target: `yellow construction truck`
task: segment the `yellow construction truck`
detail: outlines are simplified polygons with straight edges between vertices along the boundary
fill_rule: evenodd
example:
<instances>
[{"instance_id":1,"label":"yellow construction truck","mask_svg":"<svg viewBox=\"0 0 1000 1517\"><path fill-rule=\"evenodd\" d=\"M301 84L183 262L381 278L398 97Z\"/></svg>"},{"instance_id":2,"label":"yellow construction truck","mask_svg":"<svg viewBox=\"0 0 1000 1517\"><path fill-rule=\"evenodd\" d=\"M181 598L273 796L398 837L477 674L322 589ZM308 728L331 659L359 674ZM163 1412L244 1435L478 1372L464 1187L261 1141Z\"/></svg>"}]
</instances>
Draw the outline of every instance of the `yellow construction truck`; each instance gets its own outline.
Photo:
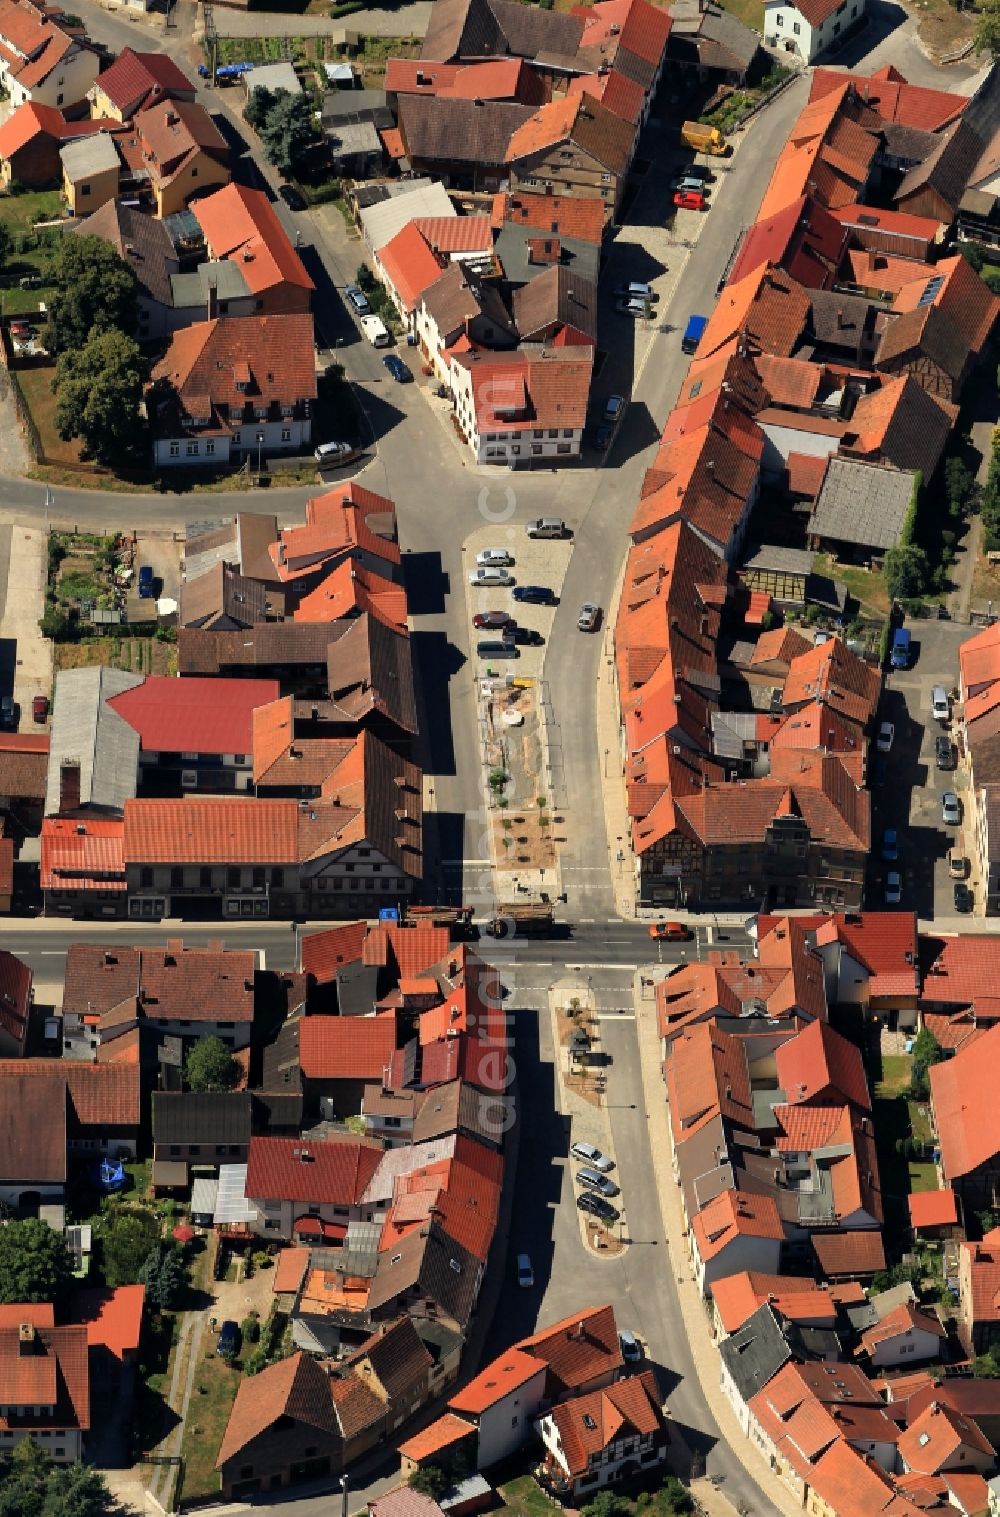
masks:
<instances>
[{"instance_id":1,"label":"yellow construction truck","mask_svg":"<svg viewBox=\"0 0 1000 1517\"><path fill-rule=\"evenodd\" d=\"M702 124L695 121L685 121L681 128L681 141L696 152L701 152L714 156L727 156L732 149L718 128Z\"/></svg>"}]
</instances>

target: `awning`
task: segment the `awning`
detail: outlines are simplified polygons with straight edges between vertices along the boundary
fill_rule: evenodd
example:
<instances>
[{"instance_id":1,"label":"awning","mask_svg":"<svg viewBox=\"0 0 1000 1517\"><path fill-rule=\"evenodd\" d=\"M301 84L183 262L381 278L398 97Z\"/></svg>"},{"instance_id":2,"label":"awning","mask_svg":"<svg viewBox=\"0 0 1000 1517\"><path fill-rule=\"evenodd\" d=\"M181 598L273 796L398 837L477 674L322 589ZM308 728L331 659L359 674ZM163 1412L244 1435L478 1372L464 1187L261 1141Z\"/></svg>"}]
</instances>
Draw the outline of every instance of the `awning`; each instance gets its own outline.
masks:
<instances>
[{"instance_id":1,"label":"awning","mask_svg":"<svg viewBox=\"0 0 1000 1517\"><path fill-rule=\"evenodd\" d=\"M176 1188L186 1188L188 1181L188 1166L185 1161L175 1160L157 1160L153 1162L152 1173L152 1183L153 1187Z\"/></svg>"},{"instance_id":2,"label":"awning","mask_svg":"<svg viewBox=\"0 0 1000 1517\"><path fill-rule=\"evenodd\" d=\"M338 1224L324 1223L318 1217L305 1216L295 1221L293 1230L299 1237L321 1239L327 1242L332 1242L342 1244L347 1234L347 1226Z\"/></svg>"}]
</instances>

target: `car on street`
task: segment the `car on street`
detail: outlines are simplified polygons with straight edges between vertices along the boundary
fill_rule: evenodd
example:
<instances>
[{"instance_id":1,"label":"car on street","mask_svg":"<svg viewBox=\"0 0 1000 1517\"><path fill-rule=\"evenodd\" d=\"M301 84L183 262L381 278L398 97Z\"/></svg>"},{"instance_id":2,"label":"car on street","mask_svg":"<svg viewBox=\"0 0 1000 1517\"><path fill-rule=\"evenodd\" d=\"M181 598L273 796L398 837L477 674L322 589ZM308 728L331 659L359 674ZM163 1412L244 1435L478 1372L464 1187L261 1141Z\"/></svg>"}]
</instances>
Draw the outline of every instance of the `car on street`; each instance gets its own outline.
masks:
<instances>
[{"instance_id":1,"label":"car on street","mask_svg":"<svg viewBox=\"0 0 1000 1517\"><path fill-rule=\"evenodd\" d=\"M898 905L901 901L901 875L896 871L889 871L886 876L884 890L884 897L886 905Z\"/></svg>"},{"instance_id":2,"label":"car on street","mask_svg":"<svg viewBox=\"0 0 1000 1517\"><path fill-rule=\"evenodd\" d=\"M647 301L657 299L656 293L650 284L644 282L635 281L615 287L614 294L617 299Z\"/></svg>"},{"instance_id":3,"label":"car on street","mask_svg":"<svg viewBox=\"0 0 1000 1517\"><path fill-rule=\"evenodd\" d=\"M701 211L706 208L706 199L703 192L690 189L675 192L673 196L674 207Z\"/></svg>"},{"instance_id":4,"label":"car on street","mask_svg":"<svg viewBox=\"0 0 1000 1517\"><path fill-rule=\"evenodd\" d=\"M532 1263L529 1255L525 1253L518 1253L516 1263L518 1287L529 1289L534 1286L534 1277Z\"/></svg>"},{"instance_id":5,"label":"car on street","mask_svg":"<svg viewBox=\"0 0 1000 1517\"><path fill-rule=\"evenodd\" d=\"M471 571L469 575L469 584L475 587L486 587L509 586L513 584L513 578L507 570L502 568L484 568Z\"/></svg>"},{"instance_id":6,"label":"car on street","mask_svg":"<svg viewBox=\"0 0 1000 1517\"><path fill-rule=\"evenodd\" d=\"M648 931L650 938L656 941L688 941L692 939L694 933L686 924L675 921L660 921L650 925Z\"/></svg>"},{"instance_id":7,"label":"car on street","mask_svg":"<svg viewBox=\"0 0 1000 1517\"><path fill-rule=\"evenodd\" d=\"M623 412L625 405L624 397L618 394L612 394L606 399L603 411L603 417L605 421L615 422L619 419Z\"/></svg>"},{"instance_id":8,"label":"car on street","mask_svg":"<svg viewBox=\"0 0 1000 1517\"><path fill-rule=\"evenodd\" d=\"M356 312L361 315L370 314L371 310L370 303L362 290L357 285L346 285L344 291L345 296Z\"/></svg>"},{"instance_id":9,"label":"car on street","mask_svg":"<svg viewBox=\"0 0 1000 1517\"><path fill-rule=\"evenodd\" d=\"M538 539L562 539L568 534L564 519L552 517L543 517L528 522L525 529L529 538Z\"/></svg>"},{"instance_id":10,"label":"car on street","mask_svg":"<svg viewBox=\"0 0 1000 1517\"><path fill-rule=\"evenodd\" d=\"M492 610L476 613L473 618L473 626L477 629L501 629L516 626L514 618L507 612L500 610Z\"/></svg>"},{"instance_id":11,"label":"car on street","mask_svg":"<svg viewBox=\"0 0 1000 1517\"><path fill-rule=\"evenodd\" d=\"M44 723L48 716L49 712L49 697L43 694L38 694L33 697L32 704L32 718L37 723Z\"/></svg>"},{"instance_id":12,"label":"car on street","mask_svg":"<svg viewBox=\"0 0 1000 1517\"><path fill-rule=\"evenodd\" d=\"M476 559L477 567L503 567L513 564L513 557L506 549L498 548L486 548L477 552Z\"/></svg>"},{"instance_id":13,"label":"car on street","mask_svg":"<svg viewBox=\"0 0 1000 1517\"><path fill-rule=\"evenodd\" d=\"M627 1363L633 1363L641 1361L643 1354L642 1346L634 1333L629 1330L621 1330L619 1334L619 1342L623 1360Z\"/></svg>"},{"instance_id":14,"label":"car on street","mask_svg":"<svg viewBox=\"0 0 1000 1517\"><path fill-rule=\"evenodd\" d=\"M382 360L383 364L393 378L398 383L404 384L412 381L413 377L412 373L408 366L395 354L386 354Z\"/></svg>"},{"instance_id":15,"label":"car on street","mask_svg":"<svg viewBox=\"0 0 1000 1517\"><path fill-rule=\"evenodd\" d=\"M586 602L582 607L578 616L577 626L580 631L589 632L596 631L600 623L601 617L600 607L594 603Z\"/></svg>"},{"instance_id":16,"label":"car on street","mask_svg":"<svg viewBox=\"0 0 1000 1517\"><path fill-rule=\"evenodd\" d=\"M613 1161L594 1145L583 1141L578 1141L573 1144L570 1150L571 1156L602 1172L606 1172L614 1167Z\"/></svg>"},{"instance_id":17,"label":"car on street","mask_svg":"<svg viewBox=\"0 0 1000 1517\"><path fill-rule=\"evenodd\" d=\"M576 1179L580 1185L597 1192L608 1199L619 1194L619 1186L607 1176L592 1168L584 1167L577 1172Z\"/></svg>"},{"instance_id":18,"label":"car on street","mask_svg":"<svg viewBox=\"0 0 1000 1517\"><path fill-rule=\"evenodd\" d=\"M968 859L956 849L950 849L947 854L947 864L949 876L952 880L965 880L968 872Z\"/></svg>"},{"instance_id":19,"label":"car on street","mask_svg":"<svg viewBox=\"0 0 1000 1517\"><path fill-rule=\"evenodd\" d=\"M699 177L685 170L685 173L673 182L672 188L675 192L684 193L690 192L702 194L707 194L704 181Z\"/></svg>"},{"instance_id":20,"label":"car on street","mask_svg":"<svg viewBox=\"0 0 1000 1517\"><path fill-rule=\"evenodd\" d=\"M595 1217L607 1225L611 1225L619 1219L620 1212L606 1200L589 1193L585 1193L577 1197L576 1202L578 1209Z\"/></svg>"},{"instance_id":21,"label":"car on street","mask_svg":"<svg viewBox=\"0 0 1000 1517\"><path fill-rule=\"evenodd\" d=\"M555 599L553 591L548 587L533 584L514 587L512 591L512 598L516 601L527 602L539 604L554 604ZM512 582L508 579L508 583Z\"/></svg>"},{"instance_id":22,"label":"car on street","mask_svg":"<svg viewBox=\"0 0 1000 1517\"><path fill-rule=\"evenodd\" d=\"M616 301L616 309L618 313L629 316L635 319L644 319L652 316L652 309L648 302L636 299Z\"/></svg>"},{"instance_id":23,"label":"car on street","mask_svg":"<svg viewBox=\"0 0 1000 1517\"><path fill-rule=\"evenodd\" d=\"M894 734L894 727L893 723L886 721L881 723L878 732L876 746L878 752L885 753L890 752L893 744Z\"/></svg>"},{"instance_id":24,"label":"car on street","mask_svg":"<svg viewBox=\"0 0 1000 1517\"><path fill-rule=\"evenodd\" d=\"M361 450L351 443L344 441L331 441L318 445L314 451L314 457L317 463L326 467L334 467L346 464L360 456Z\"/></svg>"},{"instance_id":25,"label":"car on street","mask_svg":"<svg viewBox=\"0 0 1000 1517\"><path fill-rule=\"evenodd\" d=\"M0 700L0 730L15 731L18 725L18 708L13 696L3 696Z\"/></svg>"},{"instance_id":26,"label":"car on street","mask_svg":"<svg viewBox=\"0 0 1000 1517\"><path fill-rule=\"evenodd\" d=\"M962 810L960 800L953 791L945 791L941 797L942 820L945 825L954 826L960 825L962 817Z\"/></svg>"},{"instance_id":27,"label":"car on street","mask_svg":"<svg viewBox=\"0 0 1000 1517\"><path fill-rule=\"evenodd\" d=\"M961 913L971 913L974 908L974 893L969 886L963 883L956 883L954 887L954 904L955 910Z\"/></svg>"},{"instance_id":28,"label":"car on street","mask_svg":"<svg viewBox=\"0 0 1000 1517\"><path fill-rule=\"evenodd\" d=\"M283 183L279 186L278 193L288 208L294 212L301 212L306 210L308 204L304 196L294 185Z\"/></svg>"},{"instance_id":29,"label":"car on street","mask_svg":"<svg viewBox=\"0 0 1000 1517\"><path fill-rule=\"evenodd\" d=\"M222 1357L235 1357L239 1351L240 1343L240 1329L234 1320L228 1319L223 1321L216 1345L216 1353Z\"/></svg>"},{"instance_id":30,"label":"car on street","mask_svg":"<svg viewBox=\"0 0 1000 1517\"><path fill-rule=\"evenodd\" d=\"M897 834L894 829L885 829L883 833L881 856L885 862L895 862L898 858L898 845Z\"/></svg>"},{"instance_id":31,"label":"car on street","mask_svg":"<svg viewBox=\"0 0 1000 1517\"><path fill-rule=\"evenodd\" d=\"M935 720L946 724L950 719L951 715L951 704L946 690L941 686L935 686L931 691L932 713Z\"/></svg>"},{"instance_id":32,"label":"car on street","mask_svg":"<svg viewBox=\"0 0 1000 1517\"><path fill-rule=\"evenodd\" d=\"M611 423L603 422L595 428L593 436L593 443L595 448L600 451L606 451L610 445L613 435L613 427Z\"/></svg>"},{"instance_id":33,"label":"car on street","mask_svg":"<svg viewBox=\"0 0 1000 1517\"><path fill-rule=\"evenodd\" d=\"M695 178L706 184L715 182L716 177L712 170L708 167L692 163L685 168L685 175L691 178Z\"/></svg>"},{"instance_id":34,"label":"car on street","mask_svg":"<svg viewBox=\"0 0 1000 1517\"><path fill-rule=\"evenodd\" d=\"M519 646L541 646L545 642L541 633L535 629L521 626L515 623L508 623L502 630L503 641L508 641Z\"/></svg>"},{"instance_id":35,"label":"car on street","mask_svg":"<svg viewBox=\"0 0 1000 1517\"><path fill-rule=\"evenodd\" d=\"M939 735L935 742L935 755L937 769L943 771L955 769L955 760L952 742L947 736Z\"/></svg>"}]
</instances>

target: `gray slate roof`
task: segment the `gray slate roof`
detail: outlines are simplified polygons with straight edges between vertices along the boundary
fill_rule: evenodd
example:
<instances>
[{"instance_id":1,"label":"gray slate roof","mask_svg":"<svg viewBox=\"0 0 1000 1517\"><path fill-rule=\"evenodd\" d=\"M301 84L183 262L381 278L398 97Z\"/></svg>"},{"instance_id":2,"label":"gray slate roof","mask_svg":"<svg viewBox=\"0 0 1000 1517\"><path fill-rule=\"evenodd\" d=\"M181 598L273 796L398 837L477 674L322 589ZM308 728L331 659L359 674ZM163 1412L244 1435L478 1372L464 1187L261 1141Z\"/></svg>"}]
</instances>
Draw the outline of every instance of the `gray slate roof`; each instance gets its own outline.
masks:
<instances>
[{"instance_id":1,"label":"gray slate roof","mask_svg":"<svg viewBox=\"0 0 1000 1517\"><path fill-rule=\"evenodd\" d=\"M821 538L886 550L897 545L913 492L914 475L908 472L833 455L830 461L809 522L809 533Z\"/></svg>"},{"instance_id":2,"label":"gray slate roof","mask_svg":"<svg viewBox=\"0 0 1000 1517\"><path fill-rule=\"evenodd\" d=\"M126 800L136 795L139 734L107 704L108 699L143 684L143 676L100 666L60 671L56 678L45 808L46 815L58 814L61 763L71 761L80 763L80 805L121 815Z\"/></svg>"},{"instance_id":3,"label":"gray slate roof","mask_svg":"<svg viewBox=\"0 0 1000 1517\"><path fill-rule=\"evenodd\" d=\"M152 1096L152 1129L154 1142L161 1145L196 1144L215 1146L220 1144L248 1146L251 1134L251 1111L252 1099L249 1091L187 1092L153 1091Z\"/></svg>"},{"instance_id":4,"label":"gray slate roof","mask_svg":"<svg viewBox=\"0 0 1000 1517\"><path fill-rule=\"evenodd\" d=\"M770 1381L773 1377L792 1357L790 1346L771 1307L765 1303L752 1314L738 1331L727 1338L720 1345L721 1358L743 1401L747 1402Z\"/></svg>"},{"instance_id":5,"label":"gray slate roof","mask_svg":"<svg viewBox=\"0 0 1000 1517\"><path fill-rule=\"evenodd\" d=\"M170 276L170 284L173 306L177 309L199 306L207 309L210 286L214 285L218 300L247 299L251 293L239 265L229 259L206 261L190 272L175 273Z\"/></svg>"}]
</instances>

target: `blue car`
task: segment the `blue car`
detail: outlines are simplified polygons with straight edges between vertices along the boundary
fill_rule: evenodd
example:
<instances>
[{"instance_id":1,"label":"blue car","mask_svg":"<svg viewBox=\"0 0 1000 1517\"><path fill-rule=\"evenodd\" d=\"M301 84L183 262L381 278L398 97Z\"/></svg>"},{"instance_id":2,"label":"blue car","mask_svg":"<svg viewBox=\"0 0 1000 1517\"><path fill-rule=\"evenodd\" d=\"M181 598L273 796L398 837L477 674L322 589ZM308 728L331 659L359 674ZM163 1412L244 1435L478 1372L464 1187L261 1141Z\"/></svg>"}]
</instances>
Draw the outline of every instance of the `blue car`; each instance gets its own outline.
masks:
<instances>
[{"instance_id":1,"label":"blue car","mask_svg":"<svg viewBox=\"0 0 1000 1517\"><path fill-rule=\"evenodd\" d=\"M241 1340L240 1330L236 1322L228 1319L223 1322L216 1346L216 1353L222 1357L235 1357L239 1351Z\"/></svg>"},{"instance_id":2,"label":"blue car","mask_svg":"<svg viewBox=\"0 0 1000 1517\"><path fill-rule=\"evenodd\" d=\"M407 365L396 354L388 354L383 357L383 364L396 382L405 383L412 381L413 376Z\"/></svg>"},{"instance_id":3,"label":"blue car","mask_svg":"<svg viewBox=\"0 0 1000 1517\"><path fill-rule=\"evenodd\" d=\"M542 604L554 604L554 594L550 588L537 585L522 585L513 587L511 593L514 600Z\"/></svg>"},{"instance_id":4,"label":"blue car","mask_svg":"<svg viewBox=\"0 0 1000 1517\"><path fill-rule=\"evenodd\" d=\"M895 862L898 858L898 847L897 834L894 829L886 829L883 834L881 857L885 862Z\"/></svg>"}]
</instances>

